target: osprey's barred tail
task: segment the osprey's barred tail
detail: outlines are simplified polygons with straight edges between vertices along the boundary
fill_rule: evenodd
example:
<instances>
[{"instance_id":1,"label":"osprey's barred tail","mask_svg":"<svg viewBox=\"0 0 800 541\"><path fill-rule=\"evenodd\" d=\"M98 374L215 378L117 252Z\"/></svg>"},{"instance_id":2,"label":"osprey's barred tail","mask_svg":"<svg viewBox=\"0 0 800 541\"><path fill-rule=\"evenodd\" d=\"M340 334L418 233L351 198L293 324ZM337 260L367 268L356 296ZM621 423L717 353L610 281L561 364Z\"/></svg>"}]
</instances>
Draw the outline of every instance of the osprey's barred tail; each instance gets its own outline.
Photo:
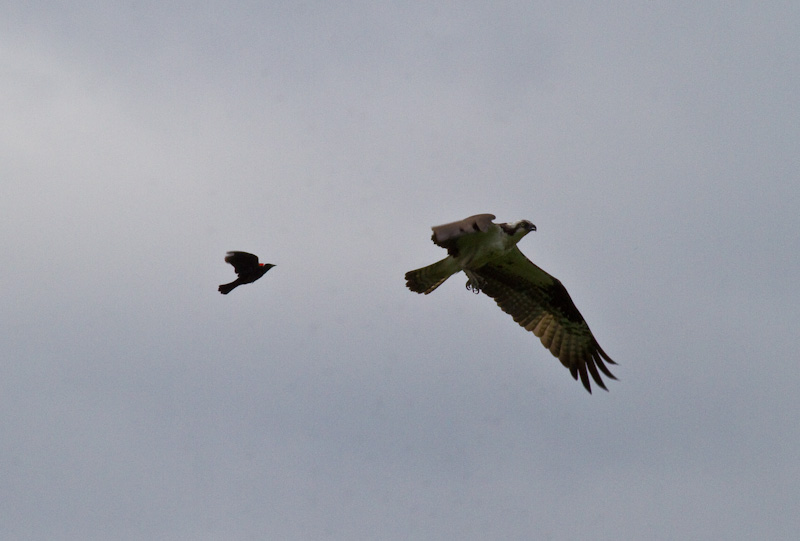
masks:
<instances>
[{"instance_id":1,"label":"osprey's barred tail","mask_svg":"<svg viewBox=\"0 0 800 541\"><path fill-rule=\"evenodd\" d=\"M450 256L434 264L415 270L410 271L405 274L406 284L409 289L414 292L428 294L433 291L453 274L461 270Z\"/></svg>"}]
</instances>

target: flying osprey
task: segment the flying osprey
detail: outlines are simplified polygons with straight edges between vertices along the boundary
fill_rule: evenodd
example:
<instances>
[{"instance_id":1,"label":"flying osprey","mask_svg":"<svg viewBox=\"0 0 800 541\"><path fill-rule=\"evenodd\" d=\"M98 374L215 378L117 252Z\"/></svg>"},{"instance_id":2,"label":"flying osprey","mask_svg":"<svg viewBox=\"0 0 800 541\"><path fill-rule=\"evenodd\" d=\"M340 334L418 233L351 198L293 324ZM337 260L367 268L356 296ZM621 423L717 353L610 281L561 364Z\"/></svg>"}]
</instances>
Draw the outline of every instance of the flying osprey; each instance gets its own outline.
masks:
<instances>
[{"instance_id":1,"label":"flying osprey","mask_svg":"<svg viewBox=\"0 0 800 541\"><path fill-rule=\"evenodd\" d=\"M607 390L597 369L610 378L616 379L603 362L616 364L601 348L561 282L528 260L516 245L528 233L536 230L535 225L526 220L510 223L493 224L494 214L479 214L460 221L433 227L432 242L448 251L448 257L429 266L406 273L407 287L413 292L429 294L453 274L463 270L468 278L466 287L476 293L482 292L493 298L501 309L512 316L515 321L541 339L542 344L569 369L574 379L580 378L587 391L591 393L589 374L602 389Z\"/></svg>"},{"instance_id":2,"label":"flying osprey","mask_svg":"<svg viewBox=\"0 0 800 541\"><path fill-rule=\"evenodd\" d=\"M259 279L270 269L276 265L260 263L257 256L246 252L236 251L230 251L226 253L225 261L233 266L238 278L231 283L220 285L218 289L219 292L226 295L235 288L240 285L251 283Z\"/></svg>"}]
</instances>

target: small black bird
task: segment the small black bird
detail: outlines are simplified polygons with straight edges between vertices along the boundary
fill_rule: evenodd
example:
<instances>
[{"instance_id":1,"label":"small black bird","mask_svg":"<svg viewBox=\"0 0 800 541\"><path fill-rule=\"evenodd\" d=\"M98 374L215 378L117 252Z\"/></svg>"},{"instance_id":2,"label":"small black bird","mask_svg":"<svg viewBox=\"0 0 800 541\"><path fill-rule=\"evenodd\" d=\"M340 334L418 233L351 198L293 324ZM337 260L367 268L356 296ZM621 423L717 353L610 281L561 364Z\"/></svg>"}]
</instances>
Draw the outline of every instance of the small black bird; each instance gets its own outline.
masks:
<instances>
[{"instance_id":1,"label":"small black bird","mask_svg":"<svg viewBox=\"0 0 800 541\"><path fill-rule=\"evenodd\" d=\"M220 285L218 289L220 293L227 294L239 285L251 283L259 279L270 269L276 265L265 263L259 263L257 256L246 252L236 251L231 251L226 254L225 261L233 266L238 278L231 283Z\"/></svg>"}]
</instances>

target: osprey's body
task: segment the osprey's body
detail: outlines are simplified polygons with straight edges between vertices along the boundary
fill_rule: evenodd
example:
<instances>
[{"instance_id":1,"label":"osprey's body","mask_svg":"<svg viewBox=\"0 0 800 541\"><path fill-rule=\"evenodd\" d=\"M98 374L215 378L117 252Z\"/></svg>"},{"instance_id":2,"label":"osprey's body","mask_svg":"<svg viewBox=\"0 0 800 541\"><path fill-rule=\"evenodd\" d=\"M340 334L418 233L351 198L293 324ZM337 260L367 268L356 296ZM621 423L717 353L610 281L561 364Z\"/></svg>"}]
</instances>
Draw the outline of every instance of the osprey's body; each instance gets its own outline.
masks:
<instances>
[{"instance_id":1,"label":"osprey's body","mask_svg":"<svg viewBox=\"0 0 800 541\"><path fill-rule=\"evenodd\" d=\"M463 270L468 277L467 288L475 292L482 292L493 298L501 309L511 315L515 321L541 339L543 345L567 367L576 380L579 376L585 388L591 393L589 374L601 388L606 389L598 371L615 380L603 361L616 364L600 347L561 282L530 262L517 247L517 243L536 227L526 220L510 223L494 224L492 214L480 214L461 221L433 227L432 242L448 250L448 257L429 266L406 273L407 287L417 293L429 294L453 274Z\"/></svg>"},{"instance_id":2,"label":"osprey's body","mask_svg":"<svg viewBox=\"0 0 800 541\"><path fill-rule=\"evenodd\" d=\"M437 245L448 250L448 257L432 265L406 274L407 286L414 292L429 294L450 276L463 270L469 279L467 287L478 293L481 279L473 271L477 270L489 263L505 256L528 233L535 230L535 226L527 220L509 224L495 224L490 221L495 217L490 214L481 214L460 221L433 227L432 241Z\"/></svg>"}]
</instances>

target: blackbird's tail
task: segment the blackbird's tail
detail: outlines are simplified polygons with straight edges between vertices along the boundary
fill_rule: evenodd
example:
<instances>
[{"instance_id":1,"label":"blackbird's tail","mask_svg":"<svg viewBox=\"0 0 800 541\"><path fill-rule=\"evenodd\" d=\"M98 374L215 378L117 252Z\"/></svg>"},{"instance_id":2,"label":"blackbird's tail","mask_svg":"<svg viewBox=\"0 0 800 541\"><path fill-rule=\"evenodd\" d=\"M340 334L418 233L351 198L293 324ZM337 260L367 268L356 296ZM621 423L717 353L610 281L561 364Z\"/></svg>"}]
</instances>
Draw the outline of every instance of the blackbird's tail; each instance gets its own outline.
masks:
<instances>
[{"instance_id":1,"label":"blackbird's tail","mask_svg":"<svg viewBox=\"0 0 800 541\"><path fill-rule=\"evenodd\" d=\"M218 291L224 295L226 295L235 288L239 285L236 280L233 282L227 284L223 284L219 286Z\"/></svg>"}]
</instances>

